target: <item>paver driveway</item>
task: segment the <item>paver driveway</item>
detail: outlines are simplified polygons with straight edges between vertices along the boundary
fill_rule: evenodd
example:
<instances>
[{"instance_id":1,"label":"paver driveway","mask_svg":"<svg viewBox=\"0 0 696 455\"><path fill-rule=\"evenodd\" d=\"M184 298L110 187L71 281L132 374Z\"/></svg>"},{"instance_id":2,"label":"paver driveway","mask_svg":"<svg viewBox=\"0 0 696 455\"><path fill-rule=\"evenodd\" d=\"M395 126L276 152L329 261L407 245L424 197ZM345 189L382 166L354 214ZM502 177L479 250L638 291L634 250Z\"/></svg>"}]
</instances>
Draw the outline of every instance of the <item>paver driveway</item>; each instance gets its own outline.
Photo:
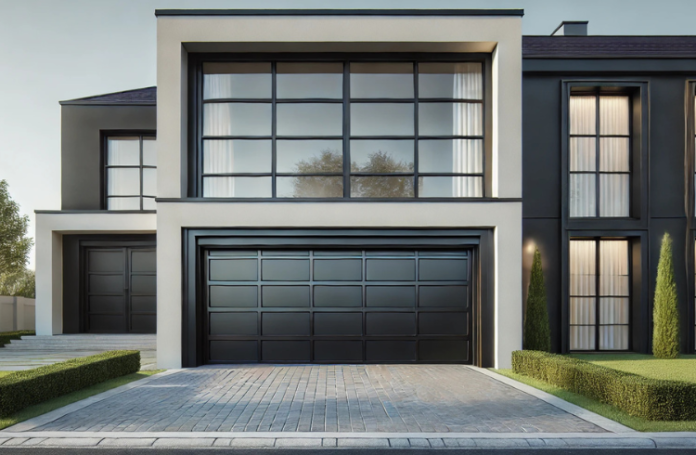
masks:
<instances>
[{"instance_id":1,"label":"paver driveway","mask_svg":"<svg viewBox=\"0 0 696 455\"><path fill-rule=\"evenodd\" d=\"M152 432L156 431L269 432L497 432L513 433L534 432L605 432L602 428L465 366L453 365L339 365L275 366L256 365L246 366L205 367L177 372L154 380L93 404L36 428L32 431L75 431Z\"/></svg>"}]
</instances>

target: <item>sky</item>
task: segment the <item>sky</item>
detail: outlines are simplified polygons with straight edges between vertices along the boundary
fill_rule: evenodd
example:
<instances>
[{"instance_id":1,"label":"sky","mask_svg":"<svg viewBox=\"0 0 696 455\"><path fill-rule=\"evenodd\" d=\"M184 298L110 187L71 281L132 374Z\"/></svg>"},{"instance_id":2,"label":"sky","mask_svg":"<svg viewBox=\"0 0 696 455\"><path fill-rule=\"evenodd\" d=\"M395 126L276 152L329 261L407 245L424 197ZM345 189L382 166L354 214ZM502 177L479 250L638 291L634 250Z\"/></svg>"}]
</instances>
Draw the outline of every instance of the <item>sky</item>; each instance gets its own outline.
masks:
<instances>
[{"instance_id":1,"label":"sky","mask_svg":"<svg viewBox=\"0 0 696 455\"><path fill-rule=\"evenodd\" d=\"M34 236L34 210L60 210L60 110L59 101L156 85L156 21L153 10L168 8L414 8L523 8L523 33L529 35L548 35L564 20L589 20L589 35L695 35L696 0L333 0L0 0L0 82L0 179L7 180L13 199L19 203L22 212L31 217L30 236ZM34 255L32 251L29 267L34 268Z\"/></svg>"}]
</instances>

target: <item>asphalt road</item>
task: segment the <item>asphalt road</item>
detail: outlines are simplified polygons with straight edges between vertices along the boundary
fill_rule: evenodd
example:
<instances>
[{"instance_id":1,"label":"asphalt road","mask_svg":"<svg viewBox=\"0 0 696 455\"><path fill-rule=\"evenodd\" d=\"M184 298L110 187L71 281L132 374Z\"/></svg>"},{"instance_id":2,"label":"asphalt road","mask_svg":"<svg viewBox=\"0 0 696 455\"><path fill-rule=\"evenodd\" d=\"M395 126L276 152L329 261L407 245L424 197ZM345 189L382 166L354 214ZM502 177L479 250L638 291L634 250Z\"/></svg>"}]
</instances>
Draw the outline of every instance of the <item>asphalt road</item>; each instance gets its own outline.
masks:
<instances>
[{"instance_id":1,"label":"asphalt road","mask_svg":"<svg viewBox=\"0 0 696 455\"><path fill-rule=\"evenodd\" d=\"M77 448L0 448L0 454L17 455L23 454L56 455L85 454L98 452L107 455L144 455L156 453L163 453L177 455L195 455L228 453L236 455L297 455L311 453L318 455L429 455L440 453L448 454L483 455L547 455L551 453L562 455L589 455L593 454L608 455L677 455L696 454L696 448L683 450L675 449L631 449L623 450L611 449L607 450L587 449L511 449L497 450L487 449L483 450L471 449L431 449L427 450L413 449L276 449L240 449L218 448L174 449L167 448L157 449L152 448L134 449L128 449L106 448L102 449L88 448L81 449Z\"/></svg>"}]
</instances>

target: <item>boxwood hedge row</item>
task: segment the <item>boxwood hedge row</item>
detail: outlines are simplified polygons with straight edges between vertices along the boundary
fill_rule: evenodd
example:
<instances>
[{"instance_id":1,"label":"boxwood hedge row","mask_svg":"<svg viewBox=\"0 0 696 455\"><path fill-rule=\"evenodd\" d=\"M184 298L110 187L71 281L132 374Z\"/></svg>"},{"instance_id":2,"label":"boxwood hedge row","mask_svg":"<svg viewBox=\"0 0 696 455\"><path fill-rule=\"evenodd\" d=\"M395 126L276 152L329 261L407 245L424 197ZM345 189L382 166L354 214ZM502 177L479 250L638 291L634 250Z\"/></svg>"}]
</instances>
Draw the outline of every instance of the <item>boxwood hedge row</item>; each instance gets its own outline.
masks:
<instances>
[{"instance_id":1,"label":"boxwood hedge row","mask_svg":"<svg viewBox=\"0 0 696 455\"><path fill-rule=\"evenodd\" d=\"M652 420L674 421L687 420L696 420L696 384L685 382L653 379L612 369L577 359L538 351L513 351L512 366L515 373L529 376L564 389L617 407L630 415Z\"/></svg>"},{"instance_id":2,"label":"boxwood hedge row","mask_svg":"<svg viewBox=\"0 0 696 455\"><path fill-rule=\"evenodd\" d=\"M0 417L5 417L27 407L118 377L137 372L140 368L140 351L111 351L87 357L73 359L55 364L13 373L0 378Z\"/></svg>"},{"instance_id":3,"label":"boxwood hedge row","mask_svg":"<svg viewBox=\"0 0 696 455\"><path fill-rule=\"evenodd\" d=\"M34 331L25 330L25 331L1 332L0 333L0 347L2 347L6 344L9 344L11 340L19 340L22 336L26 336L35 335Z\"/></svg>"}]
</instances>

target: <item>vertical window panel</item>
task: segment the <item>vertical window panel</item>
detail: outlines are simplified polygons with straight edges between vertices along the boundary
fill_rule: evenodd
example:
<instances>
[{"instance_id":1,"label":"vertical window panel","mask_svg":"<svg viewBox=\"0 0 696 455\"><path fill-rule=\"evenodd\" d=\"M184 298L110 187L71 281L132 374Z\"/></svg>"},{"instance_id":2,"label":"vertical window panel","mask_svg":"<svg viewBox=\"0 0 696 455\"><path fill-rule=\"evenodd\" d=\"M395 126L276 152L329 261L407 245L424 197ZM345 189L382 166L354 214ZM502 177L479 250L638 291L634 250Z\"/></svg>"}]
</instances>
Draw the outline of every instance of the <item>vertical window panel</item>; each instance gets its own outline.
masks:
<instances>
[{"instance_id":1,"label":"vertical window panel","mask_svg":"<svg viewBox=\"0 0 696 455\"><path fill-rule=\"evenodd\" d=\"M595 332L596 328L593 326L570 326L570 349L579 351L588 350L595 350Z\"/></svg>"},{"instance_id":2,"label":"vertical window panel","mask_svg":"<svg viewBox=\"0 0 696 455\"><path fill-rule=\"evenodd\" d=\"M148 166L157 166L157 159L156 138L152 137L143 137L143 143L142 141L143 151L143 165Z\"/></svg>"},{"instance_id":3,"label":"vertical window panel","mask_svg":"<svg viewBox=\"0 0 696 455\"><path fill-rule=\"evenodd\" d=\"M142 194L145 196L157 196L157 174L156 169L150 168L145 168L141 171L143 172L142 176L143 180L142 187Z\"/></svg>"},{"instance_id":4,"label":"vertical window panel","mask_svg":"<svg viewBox=\"0 0 696 455\"><path fill-rule=\"evenodd\" d=\"M271 99L271 63L218 63L203 63L203 99L213 99L242 98L251 99Z\"/></svg>"},{"instance_id":5,"label":"vertical window panel","mask_svg":"<svg viewBox=\"0 0 696 455\"><path fill-rule=\"evenodd\" d=\"M428 98L463 99L481 100L483 96L482 63L419 63L419 98Z\"/></svg>"},{"instance_id":6,"label":"vertical window panel","mask_svg":"<svg viewBox=\"0 0 696 455\"><path fill-rule=\"evenodd\" d=\"M596 131L596 96L571 96L569 104L570 110L569 116L570 118L570 135L595 135Z\"/></svg>"},{"instance_id":7,"label":"vertical window panel","mask_svg":"<svg viewBox=\"0 0 696 455\"><path fill-rule=\"evenodd\" d=\"M570 137L570 171L596 171L596 139L593 137Z\"/></svg>"},{"instance_id":8,"label":"vertical window panel","mask_svg":"<svg viewBox=\"0 0 696 455\"><path fill-rule=\"evenodd\" d=\"M629 202L630 198L629 191L629 176L626 174L600 174L600 216L605 217L625 217L629 216Z\"/></svg>"},{"instance_id":9,"label":"vertical window panel","mask_svg":"<svg viewBox=\"0 0 696 455\"><path fill-rule=\"evenodd\" d=\"M116 137L107 139L107 165L133 165L138 166L140 163L140 141L139 137Z\"/></svg>"},{"instance_id":10,"label":"vertical window panel","mask_svg":"<svg viewBox=\"0 0 696 455\"><path fill-rule=\"evenodd\" d=\"M156 152L156 137L135 134L131 136L117 136L107 137L105 142L104 173L105 183L103 196L105 200L104 205L107 210L155 210L156 206L154 199L157 191ZM142 199L144 195L149 197L147 202Z\"/></svg>"},{"instance_id":11,"label":"vertical window panel","mask_svg":"<svg viewBox=\"0 0 696 455\"><path fill-rule=\"evenodd\" d=\"M621 138L612 137L608 138L600 138L600 166L598 170L608 172L629 172L630 168L629 155L629 138Z\"/></svg>"},{"instance_id":12,"label":"vertical window panel","mask_svg":"<svg viewBox=\"0 0 696 455\"><path fill-rule=\"evenodd\" d=\"M107 174L107 191L109 196L129 196L140 195L140 168L109 168Z\"/></svg>"},{"instance_id":13,"label":"vertical window panel","mask_svg":"<svg viewBox=\"0 0 696 455\"><path fill-rule=\"evenodd\" d=\"M571 174L569 181L569 213L570 217L592 217L596 216L596 191L595 174Z\"/></svg>"},{"instance_id":14,"label":"vertical window panel","mask_svg":"<svg viewBox=\"0 0 696 455\"><path fill-rule=\"evenodd\" d=\"M607 296L629 296L629 266L628 241L610 240L600 241L600 248L599 250L601 267L600 274L600 295Z\"/></svg>"},{"instance_id":15,"label":"vertical window panel","mask_svg":"<svg viewBox=\"0 0 696 455\"><path fill-rule=\"evenodd\" d=\"M570 296L594 296L596 293L596 252L595 248L596 242L592 240L571 240L569 254L570 262Z\"/></svg>"},{"instance_id":16,"label":"vertical window panel","mask_svg":"<svg viewBox=\"0 0 696 455\"><path fill-rule=\"evenodd\" d=\"M600 326L600 341L599 350L627 350L629 347L629 330L628 326Z\"/></svg>"},{"instance_id":17,"label":"vertical window panel","mask_svg":"<svg viewBox=\"0 0 696 455\"><path fill-rule=\"evenodd\" d=\"M629 97L625 96L599 96L600 123L600 135L629 135Z\"/></svg>"}]
</instances>

